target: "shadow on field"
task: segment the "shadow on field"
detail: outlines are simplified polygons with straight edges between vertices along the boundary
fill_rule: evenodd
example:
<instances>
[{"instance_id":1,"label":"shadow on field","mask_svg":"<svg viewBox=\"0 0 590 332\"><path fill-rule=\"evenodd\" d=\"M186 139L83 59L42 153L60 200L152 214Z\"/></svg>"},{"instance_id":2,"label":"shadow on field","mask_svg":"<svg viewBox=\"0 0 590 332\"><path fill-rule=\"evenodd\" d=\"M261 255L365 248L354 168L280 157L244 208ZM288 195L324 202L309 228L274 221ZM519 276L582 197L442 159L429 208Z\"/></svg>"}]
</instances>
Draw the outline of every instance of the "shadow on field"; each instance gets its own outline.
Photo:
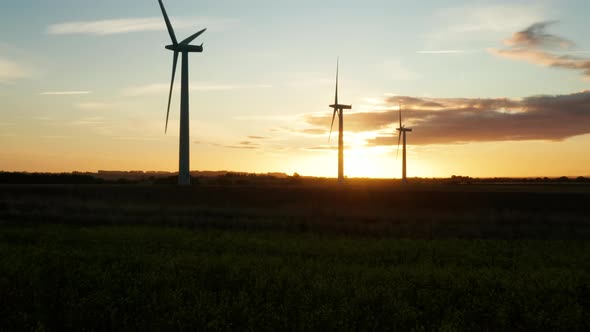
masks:
<instances>
[{"instance_id":1,"label":"shadow on field","mask_svg":"<svg viewBox=\"0 0 590 332\"><path fill-rule=\"evenodd\" d=\"M418 238L523 238L590 239L590 186L495 186L491 185L469 186L340 186L330 185L281 187L277 186L199 186L184 188L173 186L63 185L36 186L32 185L0 185L0 222L9 224L136 225L160 225L207 229L271 230L332 233L368 236L388 236Z\"/></svg>"}]
</instances>

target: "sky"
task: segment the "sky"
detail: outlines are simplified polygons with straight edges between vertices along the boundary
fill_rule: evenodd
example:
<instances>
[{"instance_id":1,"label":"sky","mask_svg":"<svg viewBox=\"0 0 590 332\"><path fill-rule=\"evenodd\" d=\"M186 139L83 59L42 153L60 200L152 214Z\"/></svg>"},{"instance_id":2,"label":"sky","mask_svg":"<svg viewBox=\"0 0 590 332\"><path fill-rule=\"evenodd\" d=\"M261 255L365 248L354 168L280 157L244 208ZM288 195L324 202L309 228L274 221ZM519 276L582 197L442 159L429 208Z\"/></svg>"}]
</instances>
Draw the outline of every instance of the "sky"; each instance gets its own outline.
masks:
<instances>
[{"instance_id":1,"label":"sky","mask_svg":"<svg viewBox=\"0 0 590 332\"><path fill-rule=\"evenodd\" d=\"M335 177L337 173L337 134L329 138L337 56L340 60L339 102L353 105L344 115L346 176L394 178L401 177L401 159L397 158L398 105L402 104L404 123L414 131L408 134L408 177L442 177L454 175L485 177L589 176L590 172L590 40L586 16L590 9L588 0L490 1L439 0L407 2L388 0L347 1L213 0L208 1L164 0L179 41L206 27L207 31L192 44L204 43L204 53L190 53L190 121L192 170L223 170L264 173L268 172ZM0 171L58 172L110 170L177 171L178 165L179 101L180 75L177 71L168 132L164 131L173 53L163 47L171 43L157 1L137 0L23 0L3 3L0 18Z\"/></svg>"}]
</instances>

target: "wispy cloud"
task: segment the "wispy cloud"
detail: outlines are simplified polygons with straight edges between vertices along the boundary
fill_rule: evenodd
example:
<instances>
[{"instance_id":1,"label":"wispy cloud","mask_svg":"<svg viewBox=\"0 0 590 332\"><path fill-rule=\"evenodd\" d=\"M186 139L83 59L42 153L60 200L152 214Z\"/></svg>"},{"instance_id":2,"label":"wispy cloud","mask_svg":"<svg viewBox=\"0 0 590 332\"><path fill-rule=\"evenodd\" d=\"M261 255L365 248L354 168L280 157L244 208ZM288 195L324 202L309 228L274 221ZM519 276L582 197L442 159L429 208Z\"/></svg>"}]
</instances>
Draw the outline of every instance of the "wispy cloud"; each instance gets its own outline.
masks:
<instances>
[{"instance_id":1,"label":"wispy cloud","mask_svg":"<svg viewBox=\"0 0 590 332\"><path fill-rule=\"evenodd\" d=\"M323 86L329 86L334 84L334 78L322 77L316 76L318 77L301 78L297 77L292 80L287 82L286 85L293 88L315 88ZM301 76L300 74L296 76Z\"/></svg>"},{"instance_id":2,"label":"wispy cloud","mask_svg":"<svg viewBox=\"0 0 590 332\"><path fill-rule=\"evenodd\" d=\"M118 140L133 141L163 141L164 139L160 136L156 137L152 136L112 136L111 135L112 139Z\"/></svg>"},{"instance_id":3,"label":"wispy cloud","mask_svg":"<svg viewBox=\"0 0 590 332\"><path fill-rule=\"evenodd\" d=\"M398 121L398 103L404 104L404 121L415 129L411 144L424 145L492 141L510 141L539 140L560 141L571 137L590 133L590 91L567 95L547 96L535 96L522 99L496 98L481 99L461 98L422 98L403 96L389 97L384 99L391 109L387 111L355 113L349 114L346 119L346 130L352 132L392 133ZM319 129L328 130L331 114L305 116L306 123ZM367 140L369 145L392 145L392 134Z\"/></svg>"},{"instance_id":4,"label":"wispy cloud","mask_svg":"<svg viewBox=\"0 0 590 332\"><path fill-rule=\"evenodd\" d=\"M590 59L564 54L559 54L550 52L551 49L565 50L569 50L576 45L567 39L554 35L550 34L545 31L547 27L555 23L555 21L548 21L533 24L526 29L513 34L513 36L504 42L510 48L502 49L489 49L492 54L508 58L523 60L536 64L546 66L581 71L586 79L590 79Z\"/></svg>"},{"instance_id":5,"label":"wispy cloud","mask_svg":"<svg viewBox=\"0 0 590 332\"><path fill-rule=\"evenodd\" d=\"M245 121L259 121L280 122L290 122L297 121L298 118L299 120L300 115L246 115L242 116L237 116L233 117L234 120Z\"/></svg>"},{"instance_id":6,"label":"wispy cloud","mask_svg":"<svg viewBox=\"0 0 590 332\"><path fill-rule=\"evenodd\" d=\"M250 89L271 88L273 85L261 84L230 84L208 83L195 82L190 84L190 91L206 92L225 91L245 89ZM123 91L123 95L133 97L167 92L170 88L169 84L161 84L152 84L127 88ZM175 84L175 90L179 90L179 84Z\"/></svg>"},{"instance_id":7,"label":"wispy cloud","mask_svg":"<svg viewBox=\"0 0 590 332\"><path fill-rule=\"evenodd\" d=\"M313 136L320 135L324 135L328 134L329 131L328 128L324 129L316 128L308 128L300 130L301 133L309 135L315 135Z\"/></svg>"},{"instance_id":8,"label":"wispy cloud","mask_svg":"<svg viewBox=\"0 0 590 332\"><path fill-rule=\"evenodd\" d=\"M251 142L252 141L242 141L235 145L224 145L222 146L226 148L239 149L247 149L249 150L258 149L260 148L260 144Z\"/></svg>"},{"instance_id":9,"label":"wispy cloud","mask_svg":"<svg viewBox=\"0 0 590 332\"><path fill-rule=\"evenodd\" d=\"M0 83L10 83L16 80L29 77L31 75L31 71L23 66L14 61L3 58L0 57Z\"/></svg>"},{"instance_id":10,"label":"wispy cloud","mask_svg":"<svg viewBox=\"0 0 590 332\"><path fill-rule=\"evenodd\" d=\"M410 81L415 80L419 78L418 74L409 69L407 66L403 65L401 61L393 59L392 60L388 60L384 62L381 66L381 70L384 74L393 79L403 81Z\"/></svg>"},{"instance_id":11,"label":"wispy cloud","mask_svg":"<svg viewBox=\"0 0 590 332\"><path fill-rule=\"evenodd\" d=\"M39 121L53 121L53 118L48 116L34 116L32 117L31 118L31 119Z\"/></svg>"},{"instance_id":12,"label":"wispy cloud","mask_svg":"<svg viewBox=\"0 0 590 332\"><path fill-rule=\"evenodd\" d=\"M552 48L556 47L565 48L570 48L574 46L574 43L564 38L554 35L545 32L546 28L551 25L557 23L557 21L546 21L542 22L538 22L533 24L524 30L518 32L504 42L508 45L517 47L538 48L547 47Z\"/></svg>"},{"instance_id":13,"label":"wispy cloud","mask_svg":"<svg viewBox=\"0 0 590 332\"><path fill-rule=\"evenodd\" d=\"M338 145L319 145L317 146L307 147L303 148L303 150L314 151L327 151L336 150L338 149ZM350 147L346 146L345 145L345 149L347 149Z\"/></svg>"},{"instance_id":14,"label":"wispy cloud","mask_svg":"<svg viewBox=\"0 0 590 332\"><path fill-rule=\"evenodd\" d=\"M52 35L60 35L81 34L102 36L127 33L150 31L164 31L166 28L162 17L148 17L146 18L127 18L89 21L81 21L65 22L51 25L47 28L46 33ZM197 17L193 18L188 18L172 19L175 30L191 27L207 27L211 29L224 29L236 23L237 19L210 17Z\"/></svg>"},{"instance_id":15,"label":"wispy cloud","mask_svg":"<svg viewBox=\"0 0 590 332\"><path fill-rule=\"evenodd\" d=\"M415 53L422 54L454 54L467 53L471 51L463 50L424 50L422 51L418 51Z\"/></svg>"},{"instance_id":16,"label":"wispy cloud","mask_svg":"<svg viewBox=\"0 0 590 332\"><path fill-rule=\"evenodd\" d=\"M441 9L432 16L432 23L437 27L426 36L424 48L428 50L448 50L463 49L465 43L481 45L480 47L485 48L487 43L496 41L499 34L508 33L539 20L543 20L546 10L545 6L539 2L528 4L479 4L475 2L470 2L466 5Z\"/></svg>"},{"instance_id":17,"label":"wispy cloud","mask_svg":"<svg viewBox=\"0 0 590 332\"><path fill-rule=\"evenodd\" d=\"M103 117L95 116L91 116L93 117L88 117L70 122L69 124L72 125L76 126L83 125L81 126L90 125L100 125L104 123L104 119Z\"/></svg>"},{"instance_id":18,"label":"wispy cloud","mask_svg":"<svg viewBox=\"0 0 590 332\"><path fill-rule=\"evenodd\" d=\"M71 95L83 95L90 94L93 92L89 91L50 91L46 92L41 92L40 95L48 96L52 96Z\"/></svg>"},{"instance_id":19,"label":"wispy cloud","mask_svg":"<svg viewBox=\"0 0 590 332\"><path fill-rule=\"evenodd\" d=\"M559 55L537 50L519 49L495 50L495 49L489 50L494 54L508 58L524 60L536 64L551 67L575 70L581 71L586 79L590 79L590 59L566 55Z\"/></svg>"},{"instance_id":20,"label":"wispy cloud","mask_svg":"<svg viewBox=\"0 0 590 332\"><path fill-rule=\"evenodd\" d=\"M502 4L496 4L484 5L471 4L464 6L444 9L440 11L439 16L446 21L449 30L454 32L467 33L495 32L512 31L530 22L539 20L543 15L544 8L540 5Z\"/></svg>"},{"instance_id":21,"label":"wispy cloud","mask_svg":"<svg viewBox=\"0 0 590 332\"><path fill-rule=\"evenodd\" d=\"M115 105L115 104L99 102L81 102L83 103L78 103L74 105L76 108L87 111L99 111L111 109L116 106Z\"/></svg>"}]
</instances>

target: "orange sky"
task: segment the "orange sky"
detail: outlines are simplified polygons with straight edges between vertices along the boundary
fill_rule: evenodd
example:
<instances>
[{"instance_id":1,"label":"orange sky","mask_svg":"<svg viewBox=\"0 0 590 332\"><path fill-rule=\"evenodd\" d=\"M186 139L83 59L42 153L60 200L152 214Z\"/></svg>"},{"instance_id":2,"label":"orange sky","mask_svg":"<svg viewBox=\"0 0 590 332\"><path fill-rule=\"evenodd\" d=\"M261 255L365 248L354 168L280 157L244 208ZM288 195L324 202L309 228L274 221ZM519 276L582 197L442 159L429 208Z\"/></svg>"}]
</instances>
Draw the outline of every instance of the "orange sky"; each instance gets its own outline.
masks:
<instances>
[{"instance_id":1,"label":"orange sky","mask_svg":"<svg viewBox=\"0 0 590 332\"><path fill-rule=\"evenodd\" d=\"M492 4L452 1L408 3L401 12L394 1L376 1L372 7L346 1L338 6L328 2L278 2L258 8L237 1L231 9L213 0L200 3L170 1L168 11L180 39L205 27L209 28L200 38L206 51L190 58L191 169L298 173L302 175L335 177L337 173L336 136L328 143L334 88L336 56L340 56L340 102L354 106L345 116L345 175L352 177L401 177L401 160L396 158L398 103L404 103L404 122L415 130L408 134L408 177L444 177L454 175L482 177L590 176L590 36L584 32L588 22L578 2L496 1ZM32 14L29 2L10 2L0 13L0 171L58 172L110 170L177 171L178 165L179 74L173 95L168 134L164 130L172 54L163 47L170 41L157 4L131 0L125 7L114 1L93 5L71 2L55 12L48 3L36 3Z\"/></svg>"}]
</instances>

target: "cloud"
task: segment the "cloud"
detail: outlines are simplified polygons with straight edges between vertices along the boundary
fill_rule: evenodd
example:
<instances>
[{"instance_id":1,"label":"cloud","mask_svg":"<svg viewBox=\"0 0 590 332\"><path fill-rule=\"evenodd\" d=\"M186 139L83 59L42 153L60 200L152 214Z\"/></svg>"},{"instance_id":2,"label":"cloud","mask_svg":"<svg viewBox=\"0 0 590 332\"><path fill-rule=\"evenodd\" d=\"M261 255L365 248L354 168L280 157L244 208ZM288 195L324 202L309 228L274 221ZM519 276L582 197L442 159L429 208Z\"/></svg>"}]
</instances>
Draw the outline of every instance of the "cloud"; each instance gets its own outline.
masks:
<instances>
[{"instance_id":1,"label":"cloud","mask_svg":"<svg viewBox=\"0 0 590 332\"><path fill-rule=\"evenodd\" d=\"M244 116L237 116L233 117L234 120L245 121L259 121L280 122L290 122L296 121L299 117L299 115L246 115Z\"/></svg>"},{"instance_id":2,"label":"cloud","mask_svg":"<svg viewBox=\"0 0 590 332\"><path fill-rule=\"evenodd\" d=\"M436 28L425 36L423 48L437 50L448 50L463 49L465 44L476 45L484 49L488 43L495 41L503 34L514 31L526 25L544 18L546 10L544 5L537 2L530 4L475 4L471 2L465 5L441 9L435 12L430 19Z\"/></svg>"},{"instance_id":3,"label":"cloud","mask_svg":"<svg viewBox=\"0 0 590 332\"><path fill-rule=\"evenodd\" d=\"M88 117L81 119L69 122L70 125L78 126L95 125L100 125L104 123L104 119L103 117L95 116L91 116L93 117Z\"/></svg>"},{"instance_id":4,"label":"cloud","mask_svg":"<svg viewBox=\"0 0 590 332\"><path fill-rule=\"evenodd\" d=\"M260 148L260 144L249 141L242 141L235 145L222 145L214 143L208 143L215 146L220 146L225 148L238 149L244 149L251 150L258 149Z\"/></svg>"},{"instance_id":5,"label":"cloud","mask_svg":"<svg viewBox=\"0 0 590 332\"><path fill-rule=\"evenodd\" d=\"M10 60L4 58L0 58L0 83L10 83L16 80L29 77L31 74L30 70L17 63Z\"/></svg>"},{"instance_id":6,"label":"cloud","mask_svg":"<svg viewBox=\"0 0 590 332\"><path fill-rule=\"evenodd\" d=\"M326 130L317 128L309 128L305 129L302 129L300 132L311 135L324 135L328 133L328 132L327 128Z\"/></svg>"},{"instance_id":7,"label":"cloud","mask_svg":"<svg viewBox=\"0 0 590 332\"><path fill-rule=\"evenodd\" d=\"M190 84L190 91L199 92L207 92L226 91L246 89L251 89L272 88L272 85L262 84L230 84L208 83L196 82ZM170 84L152 84L127 88L123 91L123 95L133 97L138 96L149 95L159 93L164 93L168 92L170 88ZM175 91L180 88L180 84L175 84Z\"/></svg>"},{"instance_id":8,"label":"cloud","mask_svg":"<svg viewBox=\"0 0 590 332\"><path fill-rule=\"evenodd\" d=\"M53 121L53 118L48 116L34 116L32 117L31 118L31 119L39 121Z\"/></svg>"},{"instance_id":9,"label":"cloud","mask_svg":"<svg viewBox=\"0 0 590 332\"><path fill-rule=\"evenodd\" d=\"M575 46L573 42L561 37L546 33L544 29L557 22L553 21L534 23L526 29L513 34L513 36L504 42L510 48L502 49L489 49L491 53L498 56L525 61L544 66L574 70L581 71L586 79L590 79L590 59L571 55L551 53L548 49L556 49L567 50Z\"/></svg>"},{"instance_id":10,"label":"cloud","mask_svg":"<svg viewBox=\"0 0 590 332\"><path fill-rule=\"evenodd\" d=\"M520 27L529 22L539 20L542 16L543 8L537 5L502 4L484 5L472 5L470 4L465 6L443 9L437 15L444 20L449 31L457 33L473 33L510 31Z\"/></svg>"},{"instance_id":11,"label":"cloud","mask_svg":"<svg viewBox=\"0 0 590 332\"><path fill-rule=\"evenodd\" d=\"M574 46L574 43L568 40L545 32L546 27L547 27L558 22L556 21L546 21L544 22L540 22L533 24L524 30L516 33L510 38L505 41L506 44L510 46L516 46L533 48L542 47L554 47L556 46L564 48L569 48Z\"/></svg>"},{"instance_id":12,"label":"cloud","mask_svg":"<svg viewBox=\"0 0 590 332\"><path fill-rule=\"evenodd\" d=\"M65 22L51 25L47 28L46 33L52 35L63 35L80 34L102 36L127 33L150 31L165 31L166 28L162 17L148 17L146 18L129 18L87 21L83 21ZM175 30L192 27L202 26L206 26L211 29L224 29L236 23L238 20L227 18L205 17L197 17L193 18L172 19Z\"/></svg>"},{"instance_id":13,"label":"cloud","mask_svg":"<svg viewBox=\"0 0 590 332\"><path fill-rule=\"evenodd\" d=\"M50 95L52 96L69 95L81 95L90 94L93 92L89 91L51 91L47 92L43 92L39 94L42 95L46 96Z\"/></svg>"},{"instance_id":14,"label":"cloud","mask_svg":"<svg viewBox=\"0 0 590 332\"><path fill-rule=\"evenodd\" d=\"M87 111L99 111L104 110L111 109L116 105L112 104L99 102L84 102L82 103L78 103L74 105L76 108Z\"/></svg>"},{"instance_id":15,"label":"cloud","mask_svg":"<svg viewBox=\"0 0 590 332\"><path fill-rule=\"evenodd\" d=\"M386 76L396 80L405 81L410 81L415 80L419 78L418 74L412 71L402 64L399 60L392 59L386 61L382 64L380 69Z\"/></svg>"},{"instance_id":16,"label":"cloud","mask_svg":"<svg viewBox=\"0 0 590 332\"><path fill-rule=\"evenodd\" d=\"M315 146L303 148L303 150L318 151L324 151L328 150L329 151L338 149L338 145L318 145L320 146Z\"/></svg>"},{"instance_id":17,"label":"cloud","mask_svg":"<svg viewBox=\"0 0 590 332\"><path fill-rule=\"evenodd\" d=\"M260 147L256 146L251 146L245 145L247 146L241 145L225 145L227 146L222 146L226 148L239 149L245 149L250 150L257 149Z\"/></svg>"},{"instance_id":18,"label":"cloud","mask_svg":"<svg viewBox=\"0 0 590 332\"><path fill-rule=\"evenodd\" d=\"M465 50L424 50L422 51L418 51L415 53L422 54L453 54L466 53L470 51Z\"/></svg>"},{"instance_id":19,"label":"cloud","mask_svg":"<svg viewBox=\"0 0 590 332\"><path fill-rule=\"evenodd\" d=\"M491 50L492 53L501 56L509 58L523 60L531 62L535 64L551 67L575 70L581 71L585 78L586 79L590 79L590 59L583 58L565 55L557 55L537 50L519 49L512 49L508 50Z\"/></svg>"},{"instance_id":20,"label":"cloud","mask_svg":"<svg viewBox=\"0 0 590 332\"><path fill-rule=\"evenodd\" d=\"M267 139L270 139L270 137L264 136L256 136L252 135L254 136L246 136L250 139L261 140Z\"/></svg>"},{"instance_id":21,"label":"cloud","mask_svg":"<svg viewBox=\"0 0 590 332\"><path fill-rule=\"evenodd\" d=\"M224 146L225 148L240 149L244 149L251 150L258 149L258 147L252 146Z\"/></svg>"},{"instance_id":22,"label":"cloud","mask_svg":"<svg viewBox=\"0 0 590 332\"><path fill-rule=\"evenodd\" d=\"M367 131L379 129L395 120L395 114L391 113L391 111L384 111L382 112L349 113L345 115L345 120L344 127L346 131L357 132ZM317 115L308 115L304 116L305 122L310 125L314 126L316 128L308 128L299 131L303 133L316 135L328 133L330 127L332 115L331 114Z\"/></svg>"},{"instance_id":23,"label":"cloud","mask_svg":"<svg viewBox=\"0 0 590 332\"><path fill-rule=\"evenodd\" d=\"M118 140L133 141L163 141L164 139L160 136L156 137L150 136L111 136L112 139ZM104 135L106 136L110 136L111 135Z\"/></svg>"},{"instance_id":24,"label":"cloud","mask_svg":"<svg viewBox=\"0 0 590 332\"><path fill-rule=\"evenodd\" d=\"M575 136L590 133L590 91L567 95L548 96L535 96L522 99L494 98L481 99L463 98L421 98L402 96L389 97L384 100L391 110L348 114L345 119L345 130L352 132L374 132L377 137L366 142L370 146L393 144L394 129L398 124L398 104L403 103L403 117L406 124L414 129L410 143L416 145L449 144L473 142L538 140L559 141ZM303 117L308 124L316 127L329 128L330 114Z\"/></svg>"}]
</instances>

